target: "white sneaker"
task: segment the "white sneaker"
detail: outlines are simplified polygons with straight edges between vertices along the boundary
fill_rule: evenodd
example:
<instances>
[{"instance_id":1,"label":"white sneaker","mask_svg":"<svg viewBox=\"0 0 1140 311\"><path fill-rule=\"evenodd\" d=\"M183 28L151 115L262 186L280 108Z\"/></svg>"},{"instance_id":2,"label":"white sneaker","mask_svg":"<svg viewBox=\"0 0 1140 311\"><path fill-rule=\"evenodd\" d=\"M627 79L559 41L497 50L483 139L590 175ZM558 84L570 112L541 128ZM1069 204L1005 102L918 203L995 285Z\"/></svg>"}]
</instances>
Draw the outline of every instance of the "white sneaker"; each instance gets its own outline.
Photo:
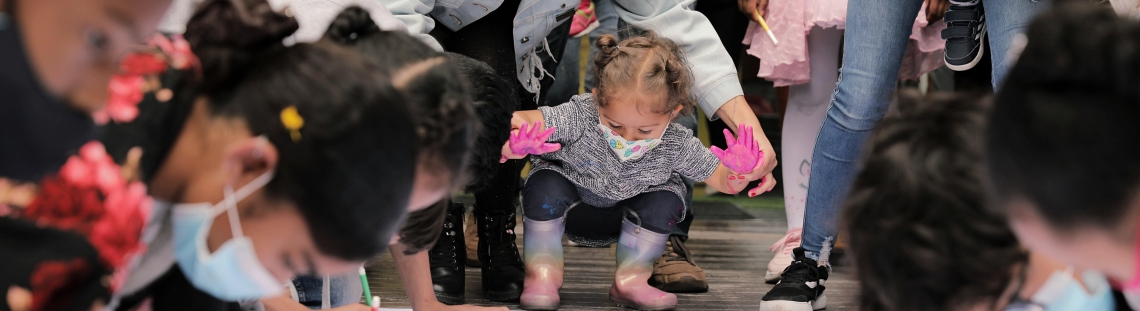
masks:
<instances>
[{"instance_id":1,"label":"white sneaker","mask_svg":"<svg viewBox=\"0 0 1140 311\"><path fill-rule=\"evenodd\" d=\"M784 237L774 243L768 250L776 253L772 260L768 264L765 276L765 281L769 283L775 283L781 279L781 275L786 268L792 263L793 259L792 250L799 246L802 238L802 228L789 229Z\"/></svg>"}]
</instances>

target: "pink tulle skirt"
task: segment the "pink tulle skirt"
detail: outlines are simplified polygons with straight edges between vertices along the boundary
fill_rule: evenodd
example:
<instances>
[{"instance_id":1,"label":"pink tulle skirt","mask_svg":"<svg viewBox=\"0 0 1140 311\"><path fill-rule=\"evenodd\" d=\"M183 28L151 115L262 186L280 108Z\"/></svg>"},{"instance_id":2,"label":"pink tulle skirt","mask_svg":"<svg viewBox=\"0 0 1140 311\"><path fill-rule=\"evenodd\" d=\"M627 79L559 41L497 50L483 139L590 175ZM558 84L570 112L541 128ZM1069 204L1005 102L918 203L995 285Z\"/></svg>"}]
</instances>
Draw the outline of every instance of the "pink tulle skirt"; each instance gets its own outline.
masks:
<instances>
[{"instance_id":1,"label":"pink tulle skirt","mask_svg":"<svg viewBox=\"0 0 1140 311\"><path fill-rule=\"evenodd\" d=\"M845 27L847 0L774 0L768 3L767 23L779 41L779 46L774 45L760 26L754 21L750 23L743 43L751 45L747 52L761 60L758 76L773 82L777 86L783 86L807 83L810 78L810 63L807 44L807 35L813 27L829 28L834 27L841 29ZM945 41L940 38L940 31L946 27L942 20L931 24L926 20L924 4L915 21L900 72L899 80L911 80L942 65L943 52Z\"/></svg>"}]
</instances>

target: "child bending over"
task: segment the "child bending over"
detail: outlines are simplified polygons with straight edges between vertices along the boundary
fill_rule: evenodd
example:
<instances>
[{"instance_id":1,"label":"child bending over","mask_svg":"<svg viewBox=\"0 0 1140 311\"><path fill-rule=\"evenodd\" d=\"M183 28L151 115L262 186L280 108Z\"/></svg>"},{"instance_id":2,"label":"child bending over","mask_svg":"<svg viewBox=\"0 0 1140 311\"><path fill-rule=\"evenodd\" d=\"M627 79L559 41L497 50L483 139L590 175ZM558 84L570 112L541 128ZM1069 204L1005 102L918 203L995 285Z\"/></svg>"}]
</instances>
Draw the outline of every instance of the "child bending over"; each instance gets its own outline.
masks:
<instances>
[{"instance_id":1,"label":"child bending over","mask_svg":"<svg viewBox=\"0 0 1140 311\"><path fill-rule=\"evenodd\" d=\"M691 112L694 101L689 92L692 82L689 68L676 44L651 32L618 43L613 36L604 36L597 43L600 52L595 61L598 86L592 93L573 97L569 103L537 110L516 112L514 124L523 125L503 149L505 158L521 158L527 154L542 154L532 158L533 169L528 176L523 192L525 261L526 273L521 301L524 310L554 310L559 306L559 291L563 280L563 255L561 239L565 231L564 217L570 208L597 210L627 209L630 215L623 220L617 250L617 271L609 295L616 304L644 310L663 310L676 308L677 297L647 285L653 262L661 255L672 228L685 216L683 176L703 182L724 193L738 193L750 180L742 176L761 164L759 151L745 129L739 142L730 139L728 151L716 152L744 172L735 172L729 169L686 128L672 122L678 115ZM537 152L519 152L520 138L535 138ZM551 128L541 134L525 126L532 123L541 128L543 122ZM753 193L768 189L753 189Z\"/></svg>"},{"instance_id":2,"label":"child bending over","mask_svg":"<svg viewBox=\"0 0 1140 311\"><path fill-rule=\"evenodd\" d=\"M842 225L849 233L859 283L860 310L1047 310L1051 311L1072 310L1104 311L1115 310L1112 294L1105 277L1097 273L1076 271L1041 254L1025 251L1002 215L986 210L981 138L987 104L974 98L953 97L912 108L900 101L901 116L884 119L868 142L868 153L843 209ZM788 310L812 310L806 307ZM801 261L793 264L813 264Z\"/></svg>"}]
</instances>

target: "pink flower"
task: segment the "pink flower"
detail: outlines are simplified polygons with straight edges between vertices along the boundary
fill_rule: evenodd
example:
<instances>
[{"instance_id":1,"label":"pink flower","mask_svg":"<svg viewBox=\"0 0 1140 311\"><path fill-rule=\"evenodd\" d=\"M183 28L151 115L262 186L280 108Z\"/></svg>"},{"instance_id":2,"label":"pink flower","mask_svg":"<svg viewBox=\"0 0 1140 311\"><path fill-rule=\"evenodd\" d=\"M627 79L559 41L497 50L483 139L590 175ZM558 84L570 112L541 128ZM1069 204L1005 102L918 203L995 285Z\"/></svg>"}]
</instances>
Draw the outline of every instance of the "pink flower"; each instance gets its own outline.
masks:
<instances>
[{"instance_id":1,"label":"pink flower","mask_svg":"<svg viewBox=\"0 0 1140 311\"><path fill-rule=\"evenodd\" d=\"M105 124L109 119L118 122L129 122L138 116L139 112L137 105L143 98L143 93L142 89L145 81L143 77L138 75L116 75L112 77L108 87L109 98L106 106L101 110L93 114L93 117L98 124Z\"/></svg>"},{"instance_id":2,"label":"pink flower","mask_svg":"<svg viewBox=\"0 0 1140 311\"><path fill-rule=\"evenodd\" d=\"M70 157L61 169L59 174L68 182L81 187L96 187L105 194L110 194L126 186L122 177L120 169L106 153L105 148L102 144L96 141L92 141L81 147L79 155Z\"/></svg>"},{"instance_id":3,"label":"pink flower","mask_svg":"<svg viewBox=\"0 0 1140 311\"><path fill-rule=\"evenodd\" d=\"M174 35L172 40L160 34L154 36L148 41L148 45L159 48L165 54L170 58L171 66L178 69L183 70L197 64L198 60L191 50L188 42L180 35Z\"/></svg>"}]
</instances>

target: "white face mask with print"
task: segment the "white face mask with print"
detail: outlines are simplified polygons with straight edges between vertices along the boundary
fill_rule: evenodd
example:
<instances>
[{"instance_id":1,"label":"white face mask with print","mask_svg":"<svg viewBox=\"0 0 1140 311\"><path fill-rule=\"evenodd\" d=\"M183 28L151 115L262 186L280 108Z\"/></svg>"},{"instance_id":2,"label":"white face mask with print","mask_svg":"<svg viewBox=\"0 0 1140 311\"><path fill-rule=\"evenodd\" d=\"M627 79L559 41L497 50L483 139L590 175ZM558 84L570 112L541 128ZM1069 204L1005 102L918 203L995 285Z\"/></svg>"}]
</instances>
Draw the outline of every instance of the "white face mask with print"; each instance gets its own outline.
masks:
<instances>
[{"instance_id":1,"label":"white face mask with print","mask_svg":"<svg viewBox=\"0 0 1140 311\"><path fill-rule=\"evenodd\" d=\"M610 148L618 157L621 162L640 159L646 153L657 146L661 143L661 138L668 129L667 125L661 136L657 138L631 141L626 140L604 124L599 123L598 127Z\"/></svg>"}]
</instances>

